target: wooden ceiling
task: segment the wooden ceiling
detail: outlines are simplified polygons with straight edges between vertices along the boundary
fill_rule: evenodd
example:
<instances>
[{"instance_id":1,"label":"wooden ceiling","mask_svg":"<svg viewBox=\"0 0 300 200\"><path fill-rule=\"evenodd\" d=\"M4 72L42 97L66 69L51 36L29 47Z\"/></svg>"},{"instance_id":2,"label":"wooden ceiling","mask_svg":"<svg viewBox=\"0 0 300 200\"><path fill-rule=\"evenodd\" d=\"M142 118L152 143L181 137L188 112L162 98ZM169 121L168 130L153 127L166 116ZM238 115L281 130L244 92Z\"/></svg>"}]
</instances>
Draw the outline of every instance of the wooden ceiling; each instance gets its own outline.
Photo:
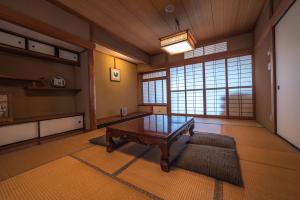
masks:
<instances>
[{"instance_id":1,"label":"wooden ceiling","mask_svg":"<svg viewBox=\"0 0 300 200\"><path fill-rule=\"evenodd\" d=\"M194 37L199 43L216 40L222 38L250 31L253 29L257 18L264 4L265 0L84 0L55 0L56 4L62 5L84 17L131 44L150 54L156 54L161 52L159 38L176 32L175 20L175 16L179 19L181 30L190 29ZM176 7L176 11L171 14L165 13L165 6L173 3Z\"/></svg>"}]
</instances>

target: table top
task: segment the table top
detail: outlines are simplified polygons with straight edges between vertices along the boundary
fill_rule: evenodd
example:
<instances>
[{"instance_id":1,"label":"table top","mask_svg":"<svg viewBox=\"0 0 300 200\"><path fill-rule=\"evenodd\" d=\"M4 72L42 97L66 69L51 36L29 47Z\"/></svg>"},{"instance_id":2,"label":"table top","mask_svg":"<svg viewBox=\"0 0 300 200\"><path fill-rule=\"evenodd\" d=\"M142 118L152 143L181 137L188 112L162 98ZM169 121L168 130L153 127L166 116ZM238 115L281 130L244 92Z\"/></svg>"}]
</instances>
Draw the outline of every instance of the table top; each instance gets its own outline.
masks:
<instances>
[{"instance_id":1,"label":"table top","mask_svg":"<svg viewBox=\"0 0 300 200\"><path fill-rule=\"evenodd\" d=\"M163 138L166 138L175 133L180 129L192 121L193 121L193 117L181 116L176 116L170 115L172 116L162 115L148 115L150 116L146 116L139 118L131 120L114 125L108 126L107 129L108 131L113 130L141 135L147 136L151 136Z\"/></svg>"}]
</instances>

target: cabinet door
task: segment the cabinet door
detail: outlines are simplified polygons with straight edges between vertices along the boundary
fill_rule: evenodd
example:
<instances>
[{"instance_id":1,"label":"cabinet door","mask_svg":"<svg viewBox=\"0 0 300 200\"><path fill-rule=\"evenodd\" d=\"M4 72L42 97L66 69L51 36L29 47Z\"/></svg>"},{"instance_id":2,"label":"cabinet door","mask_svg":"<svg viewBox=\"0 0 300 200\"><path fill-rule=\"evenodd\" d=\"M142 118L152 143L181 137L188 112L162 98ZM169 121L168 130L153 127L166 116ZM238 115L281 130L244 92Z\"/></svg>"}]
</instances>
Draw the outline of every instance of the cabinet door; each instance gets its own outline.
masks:
<instances>
[{"instance_id":1,"label":"cabinet door","mask_svg":"<svg viewBox=\"0 0 300 200\"><path fill-rule=\"evenodd\" d=\"M38 123L36 122L30 122L32 123L16 124L17 125L1 126L0 129L0 146L4 145L18 142L30 139L37 138L38 136Z\"/></svg>"},{"instance_id":2,"label":"cabinet door","mask_svg":"<svg viewBox=\"0 0 300 200\"><path fill-rule=\"evenodd\" d=\"M55 54L55 48L52 46L48 45L38 42L30 40L28 40L28 48L29 50L41 53L50 55L54 56Z\"/></svg>"},{"instance_id":3,"label":"cabinet door","mask_svg":"<svg viewBox=\"0 0 300 200\"><path fill-rule=\"evenodd\" d=\"M68 51L60 49L59 50L59 57L67 60L76 61L77 63L78 59L78 54Z\"/></svg>"},{"instance_id":4,"label":"cabinet door","mask_svg":"<svg viewBox=\"0 0 300 200\"><path fill-rule=\"evenodd\" d=\"M76 116L72 117L69 117L65 118L55 119L43 121L40 122L40 136L42 137L59 133L67 132L68 131L75 130L83 128L83 116Z\"/></svg>"},{"instance_id":5,"label":"cabinet door","mask_svg":"<svg viewBox=\"0 0 300 200\"><path fill-rule=\"evenodd\" d=\"M153 114L167 114L167 107L165 106L153 106Z\"/></svg>"},{"instance_id":6,"label":"cabinet door","mask_svg":"<svg viewBox=\"0 0 300 200\"><path fill-rule=\"evenodd\" d=\"M0 31L0 43L3 44L11 46L20 48L25 49L25 38L24 38L14 35Z\"/></svg>"}]
</instances>

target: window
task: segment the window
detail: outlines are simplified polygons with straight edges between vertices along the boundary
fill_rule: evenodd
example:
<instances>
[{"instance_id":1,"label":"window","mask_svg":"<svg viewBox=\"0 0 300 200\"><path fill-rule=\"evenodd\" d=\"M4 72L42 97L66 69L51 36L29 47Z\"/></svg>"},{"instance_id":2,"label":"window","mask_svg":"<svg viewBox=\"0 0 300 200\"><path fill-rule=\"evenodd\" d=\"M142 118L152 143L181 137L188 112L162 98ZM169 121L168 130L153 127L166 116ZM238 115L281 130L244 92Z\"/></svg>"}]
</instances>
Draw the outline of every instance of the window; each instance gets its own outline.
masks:
<instances>
[{"instance_id":1,"label":"window","mask_svg":"<svg viewBox=\"0 0 300 200\"><path fill-rule=\"evenodd\" d=\"M254 117L253 106L252 60L252 55L247 55L245 56L241 56L210 61L203 63L199 63L170 68L171 113L176 114L205 115L210 116L251 117Z\"/></svg>"},{"instance_id":2,"label":"window","mask_svg":"<svg viewBox=\"0 0 300 200\"><path fill-rule=\"evenodd\" d=\"M148 79L156 78L165 77L166 75L166 71L158 71L160 72L155 72L143 74L143 80Z\"/></svg>"},{"instance_id":3,"label":"window","mask_svg":"<svg viewBox=\"0 0 300 200\"><path fill-rule=\"evenodd\" d=\"M187 59L201 56L213 54L227 51L227 42L220 42L222 43L218 43L197 48L191 51L185 52L184 55L184 59Z\"/></svg>"},{"instance_id":4,"label":"window","mask_svg":"<svg viewBox=\"0 0 300 200\"><path fill-rule=\"evenodd\" d=\"M188 114L203 114L203 82L202 63L197 63L199 64L195 64L184 66L172 68L170 70L170 79L171 85L170 83L171 99L171 113Z\"/></svg>"},{"instance_id":5,"label":"window","mask_svg":"<svg viewBox=\"0 0 300 200\"><path fill-rule=\"evenodd\" d=\"M166 104L167 102L167 96L166 77L166 71L158 71L160 72L155 72L151 73L143 74L142 78L143 80L142 86L143 94L143 103L146 104Z\"/></svg>"}]
</instances>

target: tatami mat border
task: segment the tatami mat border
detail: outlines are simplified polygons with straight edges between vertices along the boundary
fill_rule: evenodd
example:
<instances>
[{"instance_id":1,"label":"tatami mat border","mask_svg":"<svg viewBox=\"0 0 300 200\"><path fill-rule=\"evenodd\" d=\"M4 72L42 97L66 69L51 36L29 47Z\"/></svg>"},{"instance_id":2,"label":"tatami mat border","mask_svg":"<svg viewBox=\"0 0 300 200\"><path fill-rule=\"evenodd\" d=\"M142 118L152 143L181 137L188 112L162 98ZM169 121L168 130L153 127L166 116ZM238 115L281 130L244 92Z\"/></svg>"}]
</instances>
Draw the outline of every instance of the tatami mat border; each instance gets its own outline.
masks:
<instances>
[{"instance_id":1,"label":"tatami mat border","mask_svg":"<svg viewBox=\"0 0 300 200\"><path fill-rule=\"evenodd\" d=\"M112 175L97 167L79 158L72 155L69 156L71 157L90 167L100 172L105 175L110 177L120 183L124 184L129 187L143 194L144 194L152 199L157 200L161 200L163 199L153 194L138 187L117 177L114 175ZM135 163L135 161L138 159L133 159ZM131 164L133 163L132 161Z\"/></svg>"}]
</instances>

